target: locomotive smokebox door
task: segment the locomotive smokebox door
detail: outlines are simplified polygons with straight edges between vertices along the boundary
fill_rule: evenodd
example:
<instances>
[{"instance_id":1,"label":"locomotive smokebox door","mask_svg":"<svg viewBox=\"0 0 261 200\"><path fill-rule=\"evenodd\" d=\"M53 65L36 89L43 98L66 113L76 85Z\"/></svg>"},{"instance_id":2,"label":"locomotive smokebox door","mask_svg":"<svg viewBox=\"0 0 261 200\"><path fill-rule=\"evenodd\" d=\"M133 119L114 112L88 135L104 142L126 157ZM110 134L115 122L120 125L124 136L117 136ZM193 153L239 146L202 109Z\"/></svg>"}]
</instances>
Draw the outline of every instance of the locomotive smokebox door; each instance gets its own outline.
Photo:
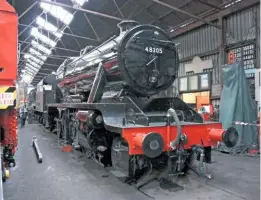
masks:
<instances>
[{"instance_id":1,"label":"locomotive smokebox door","mask_svg":"<svg viewBox=\"0 0 261 200\"><path fill-rule=\"evenodd\" d=\"M154 26L148 25L141 25L135 27L125 34L119 46L118 51L118 58L121 74L127 85L131 87L135 92L142 96L148 96L159 93L159 92L168 88L172 85L176 77L178 69L179 63L178 57L177 53L175 49L175 45L167 34L160 29Z\"/></svg>"}]
</instances>

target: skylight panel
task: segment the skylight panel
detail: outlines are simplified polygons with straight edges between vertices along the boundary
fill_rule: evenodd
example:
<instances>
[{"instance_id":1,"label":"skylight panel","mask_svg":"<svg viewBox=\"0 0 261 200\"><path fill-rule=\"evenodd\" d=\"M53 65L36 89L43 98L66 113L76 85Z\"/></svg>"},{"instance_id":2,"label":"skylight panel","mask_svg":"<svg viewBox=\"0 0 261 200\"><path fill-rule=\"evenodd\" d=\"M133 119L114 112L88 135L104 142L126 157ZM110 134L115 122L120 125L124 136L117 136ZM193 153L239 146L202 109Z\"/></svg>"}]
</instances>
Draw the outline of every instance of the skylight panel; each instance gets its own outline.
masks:
<instances>
[{"instance_id":1,"label":"skylight panel","mask_svg":"<svg viewBox=\"0 0 261 200\"><path fill-rule=\"evenodd\" d=\"M230 3L225 5L224 7L227 8L239 2L241 2L241 0L236 0Z\"/></svg>"},{"instance_id":2,"label":"skylight panel","mask_svg":"<svg viewBox=\"0 0 261 200\"><path fill-rule=\"evenodd\" d=\"M41 51L47 55L51 54L51 50L50 50L37 42L38 41L33 40L32 43L33 47L40 50Z\"/></svg>"},{"instance_id":3,"label":"skylight panel","mask_svg":"<svg viewBox=\"0 0 261 200\"><path fill-rule=\"evenodd\" d=\"M28 63L26 63L25 67L29 68L29 70L36 71L38 71L38 69L33 67L33 66Z\"/></svg>"},{"instance_id":4,"label":"skylight panel","mask_svg":"<svg viewBox=\"0 0 261 200\"><path fill-rule=\"evenodd\" d=\"M76 4L80 6L83 6L84 3L89 1L87 0L71 0L73 4Z\"/></svg>"},{"instance_id":5,"label":"skylight panel","mask_svg":"<svg viewBox=\"0 0 261 200\"><path fill-rule=\"evenodd\" d=\"M35 55L39 58L44 61L47 59L47 56L42 55L41 53L32 48L31 49L30 47L29 52Z\"/></svg>"},{"instance_id":6,"label":"skylight panel","mask_svg":"<svg viewBox=\"0 0 261 200\"><path fill-rule=\"evenodd\" d=\"M27 59L31 59L32 60L37 64L42 65L44 62L30 54L25 54L24 58Z\"/></svg>"},{"instance_id":7,"label":"skylight panel","mask_svg":"<svg viewBox=\"0 0 261 200\"><path fill-rule=\"evenodd\" d=\"M42 65L44 62L39 59L35 57L31 56L30 59L32 60L37 64Z\"/></svg>"},{"instance_id":8,"label":"skylight panel","mask_svg":"<svg viewBox=\"0 0 261 200\"><path fill-rule=\"evenodd\" d=\"M27 68L24 73L30 74L34 76L37 72L31 70Z\"/></svg>"},{"instance_id":9,"label":"skylight panel","mask_svg":"<svg viewBox=\"0 0 261 200\"><path fill-rule=\"evenodd\" d=\"M32 28L31 33L31 35L40 40L48 45L50 45L52 47L56 46L56 42L52 40L46 36L40 33L37 28Z\"/></svg>"},{"instance_id":10,"label":"skylight panel","mask_svg":"<svg viewBox=\"0 0 261 200\"><path fill-rule=\"evenodd\" d=\"M67 25L69 25L71 22L73 18L73 14L72 14L66 10L59 6L53 5L47 4L49 3L41 2L40 5L41 8L52 15L53 17L57 18L61 21Z\"/></svg>"},{"instance_id":11,"label":"skylight panel","mask_svg":"<svg viewBox=\"0 0 261 200\"><path fill-rule=\"evenodd\" d=\"M38 69L42 67L31 60L26 61L33 66L33 67Z\"/></svg>"},{"instance_id":12,"label":"skylight panel","mask_svg":"<svg viewBox=\"0 0 261 200\"><path fill-rule=\"evenodd\" d=\"M25 69L24 74L29 74L27 75L33 76L37 73L29 70L30 69Z\"/></svg>"},{"instance_id":13,"label":"skylight panel","mask_svg":"<svg viewBox=\"0 0 261 200\"><path fill-rule=\"evenodd\" d=\"M25 54L24 57L26 59L28 59L32 56L29 54Z\"/></svg>"},{"instance_id":14,"label":"skylight panel","mask_svg":"<svg viewBox=\"0 0 261 200\"><path fill-rule=\"evenodd\" d=\"M39 26L48 31L50 31L50 33L54 34L56 37L61 38L63 34L61 33L63 32L59 31L57 27L56 27L52 24L47 21L39 16L38 16L36 20L36 22Z\"/></svg>"}]
</instances>

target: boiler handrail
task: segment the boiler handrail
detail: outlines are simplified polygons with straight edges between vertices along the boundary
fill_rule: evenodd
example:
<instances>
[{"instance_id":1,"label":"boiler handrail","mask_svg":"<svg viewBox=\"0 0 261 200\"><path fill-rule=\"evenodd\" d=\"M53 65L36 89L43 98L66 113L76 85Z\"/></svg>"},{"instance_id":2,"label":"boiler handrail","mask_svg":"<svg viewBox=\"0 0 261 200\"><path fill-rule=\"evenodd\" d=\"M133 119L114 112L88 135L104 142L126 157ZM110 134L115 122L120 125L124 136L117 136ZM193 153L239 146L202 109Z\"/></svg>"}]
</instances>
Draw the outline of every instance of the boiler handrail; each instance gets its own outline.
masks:
<instances>
[{"instance_id":1,"label":"boiler handrail","mask_svg":"<svg viewBox=\"0 0 261 200\"><path fill-rule=\"evenodd\" d=\"M172 141L170 141L170 147L173 149L175 149L176 146L179 142L181 137L182 131L181 124L179 119L177 115L175 110L173 108L169 108L171 109L168 109L167 113L168 121L168 126L170 126L170 118L172 115L176 123L177 127L177 133L176 138ZM170 134L170 133L171 132L167 133Z\"/></svg>"}]
</instances>

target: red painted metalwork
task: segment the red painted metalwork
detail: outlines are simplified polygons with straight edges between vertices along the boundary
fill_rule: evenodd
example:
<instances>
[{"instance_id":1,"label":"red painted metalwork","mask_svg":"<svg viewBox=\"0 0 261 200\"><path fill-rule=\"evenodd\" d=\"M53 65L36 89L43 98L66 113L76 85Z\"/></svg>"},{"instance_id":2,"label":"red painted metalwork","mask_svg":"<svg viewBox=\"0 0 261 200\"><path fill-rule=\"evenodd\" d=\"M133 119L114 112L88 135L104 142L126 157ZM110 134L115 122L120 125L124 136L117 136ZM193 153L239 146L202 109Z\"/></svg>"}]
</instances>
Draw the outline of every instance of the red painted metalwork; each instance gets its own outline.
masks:
<instances>
[{"instance_id":1,"label":"red painted metalwork","mask_svg":"<svg viewBox=\"0 0 261 200\"><path fill-rule=\"evenodd\" d=\"M18 16L13 7L6 2L6 0L0 0L0 93L12 93L14 100L14 106L2 105L0 107L0 121L1 133L4 133L4 138L1 139L1 146L9 149L13 151L11 157L15 154L17 146L17 135L18 125L16 105L16 82L17 78L18 40ZM3 162L6 162L5 158Z\"/></svg>"},{"instance_id":2,"label":"red painted metalwork","mask_svg":"<svg viewBox=\"0 0 261 200\"><path fill-rule=\"evenodd\" d=\"M17 38L18 32L18 17L13 7L12 7L4 0L0 0L0 55L0 85L9 86L14 86L14 82L17 78L17 60L18 40L17 42L18 36Z\"/></svg>"},{"instance_id":3,"label":"red painted metalwork","mask_svg":"<svg viewBox=\"0 0 261 200\"><path fill-rule=\"evenodd\" d=\"M177 126L163 126L161 127L148 127L128 128L124 128L122 132L122 137L128 142L129 148L129 154L131 155L140 154L144 154L142 147L142 143L147 134L153 132L159 133L163 137L164 143L164 151L168 151L171 150L170 143L173 139L174 140L177 134ZM216 145L218 141L222 141L223 135L225 131L222 127L222 123L208 123L204 124L194 124L184 125L182 128L182 133L186 135L189 141L184 146L185 149L190 149L194 145L201 145L205 147L214 146ZM170 134L167 133L169 128Z\"/></svg>"}]
</instances>

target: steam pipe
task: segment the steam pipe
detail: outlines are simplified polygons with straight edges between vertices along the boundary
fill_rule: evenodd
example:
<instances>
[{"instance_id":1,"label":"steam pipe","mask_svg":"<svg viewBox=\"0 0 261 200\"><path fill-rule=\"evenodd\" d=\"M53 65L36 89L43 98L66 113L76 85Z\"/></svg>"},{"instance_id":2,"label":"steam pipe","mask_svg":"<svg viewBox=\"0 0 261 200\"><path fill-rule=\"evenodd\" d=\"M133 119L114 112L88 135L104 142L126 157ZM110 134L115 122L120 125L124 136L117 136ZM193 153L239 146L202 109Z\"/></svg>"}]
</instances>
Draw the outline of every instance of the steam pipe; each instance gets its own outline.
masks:
<instances>
[{"instance_id":1,"label":"steam pipe","mask_svg":"<svg viewBox=\"0 0 261 200\"><path fill-rule=\"evenodd\" d=\"M170 118L172 115L177 125L177 135L175 139L176 140L171 141L170 143L170 147L173 149L175 149L175 147L178 143L180 140L182 132L181 124L179 119L174 109L172 108L171 108L167 111L168 125L167 123L168 129L168 137L170 137Z\"/></svg>"}]
</instances>

